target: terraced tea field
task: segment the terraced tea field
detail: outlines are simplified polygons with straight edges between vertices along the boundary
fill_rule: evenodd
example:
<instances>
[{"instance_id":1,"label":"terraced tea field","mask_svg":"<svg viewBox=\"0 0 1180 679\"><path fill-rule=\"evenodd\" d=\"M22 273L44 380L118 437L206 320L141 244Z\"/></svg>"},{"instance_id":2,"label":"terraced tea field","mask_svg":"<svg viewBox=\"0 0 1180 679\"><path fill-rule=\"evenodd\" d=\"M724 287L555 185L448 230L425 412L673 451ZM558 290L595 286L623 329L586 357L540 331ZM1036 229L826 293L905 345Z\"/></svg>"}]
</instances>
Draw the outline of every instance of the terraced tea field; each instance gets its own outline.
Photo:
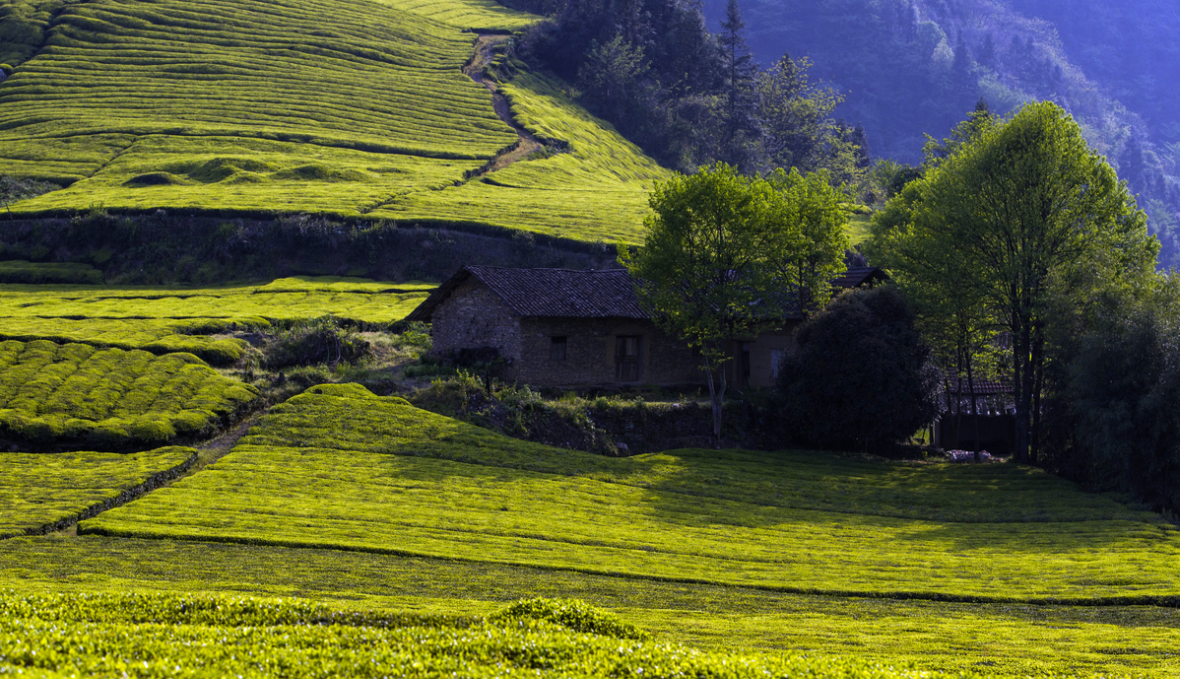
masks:
<instances>
[{"instance_id":1,"label":"terraced tea field","mask_svg":"<svg viewBox=\"0 0 1180 679\"><path fill-rule=\"evenodd\" d=\"M591 677L708 677L798 676L888 679L931 675L849 659L814 658L800 652L774 657L728 652L703 652L675 644L651 643L641 631L581 602L524 601L505 607L488 617L419 616L344 613L325 607L288 602L201 597L149 596L8 596L0 597L0 672L68 672L91 676L187 676L212 673L220 676L381 677L392 675L486 677L534 677L538 674Z\"/></svg>"},{"instance_id":2,"label":"terraced tea field","mask_svg":"<svg viewBox=\"0 0 1180 679\"><path fill-rule=\"evenodd\" d=\"M468 224L530 230L578 240L636 240L651 183L667 173L611 129L565 98L557 84L527 74L503 88L521 125L571 150L556 157L519 162L473 183L465 179L518 140L516 132L495 114L490 93L460 71L473 52L473 36L462 29L519 30L537 19L486 0L343 0L326 4L318 0L219 2L120 0L111 3L69 3L45 29L45 46L0 85L0 158L8 174L54 181L70 187L12 205L13 211L29 215L70 213L99 206L109 210L144 211L158 208L265 214L297 212L394 219L410 223Z\"/></svg>"},{"instance_id":3,"label":"terraced tea field","mask_svg":"<svg viewBox=\"0 0 1180 679\"><path fill-rule=\"evenodd\" d=\"M330 315L347 322L380 326L403 318L424 299L436 285L416 282L397 284L327 277L277 279L268 284L211 288L119 287L47 285L0 285L0 338L24 341L43 339L61 343L73 342L127 349L142 349L153 353L188 352L214 364L230 364L241 357L247 344L241 339L209 337L236 327L268 328L274 323L294 322Z\"/></svg>"},{"instance_id":4,"label":"terraced tea field","mask_svg":"<svg viewBox=\"0 0 1180 679\"><path fill-rule=\"evenodd\" d=\"M113 503L123 495L154 479L182 469L195 461L197 453L194 449L172 447L145 452L127 454L84 452L48 454L38 453L0 453L0 539L40 530L74 520L85 513L102 509L106 503Z\"/></svg>"},{"instance_id":5,"label":"terraced tea field","mask_svg":"<svg viewBox=\"0 0 1180 679\"><path fill-rule=\"evenodd\" d=\"M797 592L989 601L1176 602L1180 588L1173 574L1180 552L1180 532L1153 515L1131 511L1099 497L1079 496L1073 489L1040 476L972 470L962 478L893 472L892 465L865 462L859 471L892 500L874 513L827 510L848 487L816 485L780 501L768 490L794 488L789 461L772 464L747 460L725 476L709 465L694 469L700 454L672 455L660 465L640 458L615 460L515 441L412 408L399 399L381 399L354 385L318 387L276 408L223 459L196 476L81 524L79 533L129 537L177 538L356 550L514 564L606 574L757 587ZM1001 503L972 508L971 522L911 517L930 498L948 503L957 484L998 485L1032 503L1027 514L1009 513ZM765 491L752 502L747 489L759 486Z\"/></svg>"},{"instance_id":6,"label":"terraced tea field","mask_svg":"<svg viewBox=\"0 0 1180 679\"><path fill-rule=\"evenodd\" d=\"M88 442L106 447L123 447L132 442L163 443L180 436L193 436L211 431L258 397L257 389L223 377L194 356L180 352L159 357L144 351L100 350L85 344L60 345L43 340L26 343L11 341L0 343L0 434L8 438L43 444Z\"/></svg>"}]
</instances>

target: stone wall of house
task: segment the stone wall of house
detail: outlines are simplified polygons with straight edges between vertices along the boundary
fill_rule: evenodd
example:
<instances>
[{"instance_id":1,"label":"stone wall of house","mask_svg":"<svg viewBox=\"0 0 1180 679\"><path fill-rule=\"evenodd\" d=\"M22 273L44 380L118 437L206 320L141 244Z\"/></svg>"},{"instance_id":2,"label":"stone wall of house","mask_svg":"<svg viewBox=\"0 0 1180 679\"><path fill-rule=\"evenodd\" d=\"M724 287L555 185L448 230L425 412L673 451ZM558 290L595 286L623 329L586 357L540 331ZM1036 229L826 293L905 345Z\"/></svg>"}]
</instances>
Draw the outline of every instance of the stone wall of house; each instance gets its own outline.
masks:
<instances>
[{"instance_id":1,"label":"stone wall of house","mask_svg":"<svg viewBox=\"0 0 1180 679\"><path fill-rule=\"evenodd\" d=\"M436 308L432 316L431 334L433 339L433 353L445 354L455 350L485 347L494 347L500 350L502 356L518 364L521 353L521 330L520 319L503 302L499 297L478 281L469 281L456 289L447 300Z\"/></svg>"},{"instance_id":2,"label":"stone wall of house","mask_svg":"<svg viewBox=\"0 0 1180 679\"><path fill-rule=\"evenodd\" d=\"M521 358L516 363L516 376L519 382L539 386L603 385L620 383L616 378L616 340L620 337L631 336L640 338L640 377L629 384L655 384L660 385L703 384L704 376L693 353L686 345L663 334L650 321L626 319L541 319L527 318L521 320ZM553 341L554 337L566 337L565 359L553 359Z\"/></svg>"}]
</instances>

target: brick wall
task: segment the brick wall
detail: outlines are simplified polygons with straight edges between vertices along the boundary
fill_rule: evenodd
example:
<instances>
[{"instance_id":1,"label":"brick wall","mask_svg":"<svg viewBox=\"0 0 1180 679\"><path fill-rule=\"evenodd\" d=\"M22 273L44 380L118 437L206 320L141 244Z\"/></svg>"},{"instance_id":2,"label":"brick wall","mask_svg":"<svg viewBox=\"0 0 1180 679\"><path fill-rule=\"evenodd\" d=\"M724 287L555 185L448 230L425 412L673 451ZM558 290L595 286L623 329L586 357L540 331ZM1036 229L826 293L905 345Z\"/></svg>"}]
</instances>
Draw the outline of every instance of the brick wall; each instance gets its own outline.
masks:
<instances>
[{"instance_id":1,"label":"brick wall","mask_svg":"<svg viewBox=\"0 0 1180 679\"><path fill-rule=\"evenodd\" d=\"M517 363L517 377L521 382L541 386L601 385L619 383L616 379L616 339L621 336L640 336L640 377L632 384L695 384L704 382L704 375L698 368L699 362L687 346L663 334L650 321L623 319L521 319L521 358ZM565 360L552 358L554 337L566 337Z\"/></svg>"},{"instance_id":2,"label":"brick wall","mask_svg":"<svg viewBox=\"0 0 1180 679\"><path fill-rule=\"evenodd\" d=\"M456 289L447 300L436 308L432 316L433 353L444 354L450 351L464 348L495 347L501 351L501 355L518 363L521 352L521 334L520 319L493 293L484 285L476 281L469 281Z\"/></svg>"}]
</instances>

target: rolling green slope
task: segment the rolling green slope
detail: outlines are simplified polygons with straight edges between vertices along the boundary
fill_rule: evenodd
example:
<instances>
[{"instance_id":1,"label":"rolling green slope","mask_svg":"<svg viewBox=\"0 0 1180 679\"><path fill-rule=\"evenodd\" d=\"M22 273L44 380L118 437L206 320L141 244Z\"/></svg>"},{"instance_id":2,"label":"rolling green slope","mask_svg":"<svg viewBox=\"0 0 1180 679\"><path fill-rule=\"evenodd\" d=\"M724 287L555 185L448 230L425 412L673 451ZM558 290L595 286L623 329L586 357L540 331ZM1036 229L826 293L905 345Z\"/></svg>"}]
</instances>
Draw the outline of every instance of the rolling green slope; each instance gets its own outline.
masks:
<instances>
[{"instance_id":1,"label":"rolling green slope","mask_svg":"<svg viewBox=\"0 0 1180 679\"><path fill-rule=\"evenodd\" d=\"M82 524L81 533L133 537L178 538L345 549L507 563L598 573L809 592L999 601L1154 601L1180 597L1174 575L1180 535L1153 515L1131 511L1100 497L1082 496L1069 485L1038 474L1014 476L1007 467L975 469L906 474L883 462L852 465L865 486L878 489L878 500L836 511L830 509L855 491L840 484L815 483L796 493L796 477L813 475L790 461L745 460L723 473L706 455L689 452L614 460L507 439L351 386L320 386L276 408L225 458L192 478ZM972 505L966 493L967 513L937 519L938 509L923 515L923 507L951 504L949 489L960 484L1004 488L1010 502ZM849 476L849 465L835 460L827 476ZM1007 507L1023 504L1034 510L1023 516Z\"/></svg>"},{"instance_id":2,"label":"rolling green slope","mask_svg":"<svg viewBox=\"0 0 1180 679\"><path fill-rule=\"evenodd\" d=\"M196 459L196 450L173 447L139 453L123 454L88 452L49 454L23 453L0 453L0 538L51 527L58 522L67 521L92 508L99 509L104 503L115 501L120 495L158 475L188 465Z\"/></svg>"},{"instance_id":3,"label":"rolling green slope","mask_svg":"<svg viewBox=\"0 0 1180 679\"><path fill-rule=\"evenodd\" d=\"M0 159L5 173L54 181L69 187L14 204L13 211L27 215L64 214L96 207L119 211L190 210L246 214L303 212L431 224L463 224L527 230L586 241L636 240L651 183L667 173L601 121L592 118L562 95L558 84L526 74L504 88L519 124L571 151L549 158L527 159L468 182L470 176L517 142L519 135L494 112L491 92L460 72L474 51L471 30L519 30L536 19L486 0L299 0L196 3L192 0L87 0L64 5L47 24L44 45L0 85Z\"/></svg>"}]
</instances>

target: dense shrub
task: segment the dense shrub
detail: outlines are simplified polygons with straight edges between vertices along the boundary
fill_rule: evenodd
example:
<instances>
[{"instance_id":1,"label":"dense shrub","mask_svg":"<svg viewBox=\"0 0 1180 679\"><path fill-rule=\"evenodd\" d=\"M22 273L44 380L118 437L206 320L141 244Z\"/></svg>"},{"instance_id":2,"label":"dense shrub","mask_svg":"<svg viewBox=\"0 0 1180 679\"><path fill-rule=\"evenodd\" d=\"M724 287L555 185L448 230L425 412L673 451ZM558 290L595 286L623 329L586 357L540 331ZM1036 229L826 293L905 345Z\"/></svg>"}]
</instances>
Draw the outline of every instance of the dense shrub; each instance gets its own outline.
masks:
<instances>
[{"instance_id":1,"label":"dense shrub","mask_svg":"<svg viewBox=\"0 0 1180 679\"><path fill-rule=\"evenodd\" d=\"M369 354L370 344L353 331L342 328L334 318L328 316L297 324L274 335L263 347L263 363L267 368L275 369L293 366L303 366L324 364L355 363Z\"/></svg>"},{"instance_id":2,"label":"dense shrub","mask_svg":"<svg viewBox=\"0 0 1180 679\"><path fill-rule=\"evenodd\" d=\"M1176 299L1180 282L1173 278L1165 289L1138 304L1111 303L1090 329L1072 342L1065 342L1062 353L1067 356L1047 412L1049 434L1044 442L1043 464L1047 467L1098 489L1127 492L1154 509L1180 513L1180 392L1180 300Z\"/></svg>"},{"instance_id":3,"label":"dense shrub","mask_svg":"<svg viewBox=\"0 0 1180 679\"><path fill-rule=\"evenodd\" d=\"M780 365L778 386L784 402L782 418L789 434L804 443L822 447L866 450L897 443L932 422L938 411L938 375L930 360L931 353L914 327L915 315L901 295L889 287L872 290L855 290L838 297L828 308L801 326L796 334L796 344Z\"/></svg>"}]
</instances>

